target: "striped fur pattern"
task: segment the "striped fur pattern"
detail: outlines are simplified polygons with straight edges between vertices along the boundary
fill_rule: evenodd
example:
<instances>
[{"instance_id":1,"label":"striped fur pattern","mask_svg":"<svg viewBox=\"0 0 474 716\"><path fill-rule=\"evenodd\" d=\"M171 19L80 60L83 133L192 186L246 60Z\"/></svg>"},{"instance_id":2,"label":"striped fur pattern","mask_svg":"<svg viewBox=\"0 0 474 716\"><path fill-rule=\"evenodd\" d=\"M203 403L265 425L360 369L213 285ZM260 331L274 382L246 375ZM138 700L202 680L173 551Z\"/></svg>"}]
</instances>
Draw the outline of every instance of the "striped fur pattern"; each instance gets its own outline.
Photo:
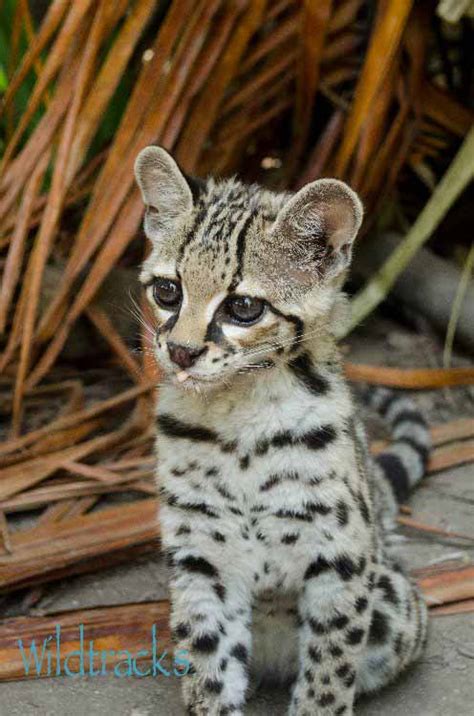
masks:
<instances>
[{"instance_id":1,"label":"striped fur pattern","mask_svg":"<svg viewBox=\"0 0 474 716\"><path fill-rule=\"evenodd\" d=\"M356 694L378 689L392 680L421 653L426 638L426 608L421 596L389 549L387 528L393 520L396 502L422 477L429 449L426 427L412 407L382 390L370 399L391 423L395 442L375 463L368 454L364 429L343 375L335 337L345 313L341 287L362 214L360 201L343 183L325 179L309 185L293 196L273 193L232 180L188 181L165 150L150 146L139 155L135 171L146 207L145 230L153 248L140 274L154 313L152 348L164 373L157 410L157 477L161 498L160 520L163 544L171 566L172 631L178 648L188 650L193 667L182 680L185 705L196 716L242 714L250 683L293 681L290 715L350 716Z\"/></svg>"}]
</instances>

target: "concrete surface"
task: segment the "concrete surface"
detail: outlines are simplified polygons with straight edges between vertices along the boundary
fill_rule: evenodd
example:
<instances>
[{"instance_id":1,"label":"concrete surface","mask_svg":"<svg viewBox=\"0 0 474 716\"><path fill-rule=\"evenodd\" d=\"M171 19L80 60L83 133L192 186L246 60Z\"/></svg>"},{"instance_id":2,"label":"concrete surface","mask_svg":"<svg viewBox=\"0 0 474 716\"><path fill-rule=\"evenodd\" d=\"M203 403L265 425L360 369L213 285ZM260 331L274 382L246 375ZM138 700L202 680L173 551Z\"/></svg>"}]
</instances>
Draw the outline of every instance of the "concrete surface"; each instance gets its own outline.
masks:
<instances>
[{"instance_id":1,"label":"concrete surface","mask_svg":"<svg viewBox=\"0 0 474 716\"><path fill-rule=\"evenodd\" d=\"M474 713L474 614L433 618L428 648L421 661L392 686L374 697L362 700L356 710L358 716L469 716ZM184 713L179 696L179 683L176 677L121 679L110 677L78 678L58 678L7 683L0 686L0 716L79 716L100 714L104 716L178 716ZM145 601L166 596L166 569L158 556L99 573L66 580L46 588L37 608L45 613L109 604ZM474 535L474 468L470 465L446 471L428 478L413 496L411 503L415 518L435 525ZM351 342L350 359L389 365L439 365L439 346L429 338L404 331L390 322L380 320L365 328ZM474 540L446 540L403 530L400 539L400 548L409 566L418 567L440 560L456 558L474 560ZM474 393L472 389L457 388L452 390L426 391L417 395L417 400L433 424L460 417L474 417ZM261 693L248 703L248 716L278 716L285 713L289 692L272 691ZM8 613L13 614L19 603L10 600Z\"/></svg>"}]
</instances>

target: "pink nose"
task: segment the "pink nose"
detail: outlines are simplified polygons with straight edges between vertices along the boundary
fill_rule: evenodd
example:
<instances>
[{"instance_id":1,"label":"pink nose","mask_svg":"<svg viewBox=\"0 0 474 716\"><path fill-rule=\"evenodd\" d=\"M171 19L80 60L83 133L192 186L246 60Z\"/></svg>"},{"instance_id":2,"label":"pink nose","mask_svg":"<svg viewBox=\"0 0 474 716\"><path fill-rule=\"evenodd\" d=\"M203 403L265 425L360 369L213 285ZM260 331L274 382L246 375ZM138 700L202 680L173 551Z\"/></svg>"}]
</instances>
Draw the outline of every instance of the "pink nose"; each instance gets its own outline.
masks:
<instances>
[{"instance_id":1,"label":"pink nose","mask_svg":"<svg viewBox=\"0 0 474 716\"><path fill-rule=\"evenodd\" d=\"M184 369L188 368L194 364L198 357L206 351L206 347L200 348L176 344L172 342L168 342L168 348L170 359L180 367Z\"/></svg>"}]
</instances>

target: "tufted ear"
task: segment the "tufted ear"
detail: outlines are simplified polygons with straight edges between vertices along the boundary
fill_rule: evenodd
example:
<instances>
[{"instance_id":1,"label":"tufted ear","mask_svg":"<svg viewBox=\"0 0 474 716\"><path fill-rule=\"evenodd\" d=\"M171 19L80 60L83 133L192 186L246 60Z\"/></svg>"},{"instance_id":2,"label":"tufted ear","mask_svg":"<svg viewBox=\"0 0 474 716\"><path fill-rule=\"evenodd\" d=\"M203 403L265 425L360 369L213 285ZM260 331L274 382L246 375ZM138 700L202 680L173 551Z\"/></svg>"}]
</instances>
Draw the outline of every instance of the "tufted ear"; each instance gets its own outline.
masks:
<instances>
[{"instance_id":1,"label":"tufted ear","mask_svg":"<svg viewBox=\"0 0 474 716\"><path fill-rule=\"evenodd\" d=\"M291 276L302 284L308 286L318 281L338 276L349 266L353 243L361 224L363 213L363 207L357 195L343 182L333 179L321 179L307 185L290 198L280 211L272 229L272 240L286 258Z\"/></svg>"},{"instance_id":2,"label":"tufted ear","mask_svg":"<svg viewBox=\"0 0 474 716\"><path fill-rule=\"evenodd\" d=\"M174 160L164 149L156 146L148 146L140 152L135 162L135 175L147 210L145 220L145 228L148 234L152 234L169 229L179 218L191 212L193 205L193 193L190 185Z\"/></svg>"}]
</instances>

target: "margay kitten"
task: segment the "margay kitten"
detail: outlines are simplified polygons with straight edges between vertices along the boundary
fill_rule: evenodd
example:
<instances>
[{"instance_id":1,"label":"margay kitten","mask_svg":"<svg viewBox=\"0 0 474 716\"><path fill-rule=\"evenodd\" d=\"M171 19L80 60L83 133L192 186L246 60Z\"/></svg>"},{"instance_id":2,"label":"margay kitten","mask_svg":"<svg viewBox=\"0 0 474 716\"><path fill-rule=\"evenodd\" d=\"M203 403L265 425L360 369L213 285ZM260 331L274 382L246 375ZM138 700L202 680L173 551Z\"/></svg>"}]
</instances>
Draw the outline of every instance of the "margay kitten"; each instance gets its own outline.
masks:
<instances>
[{"instance_id":1,"label":"margay kitten","mask_svg":"<svg viewBox=\"0 0 474 716\"><path fill-rule=\"evenodd\" d=\"M231 179L200 181L186 178L165 150L148 146L137 158L136 174L146 207L145 231L153 246L140 275L155 315L153 349L165 375L158 402L157 472L161 496L160 518L163 542L171 565L172 632L180 648L188 650L193 668L183 679L184 701L193 715L242 714L250 679L295 680L289 714L351 715L355 695L384 686L421 653L425 641L427 617L423 599L388 550L388 535L397 504L423 475L430 444L427 427L410 402L381 389L371 395L376 408L391 422L394 444L374 461L367 454L364 432L341 369L335 337L345 314L341 288L363 212L358 196L342 182L324 179L309 184L294 195L275 193Z\"/></svg>"}]
</instances>

